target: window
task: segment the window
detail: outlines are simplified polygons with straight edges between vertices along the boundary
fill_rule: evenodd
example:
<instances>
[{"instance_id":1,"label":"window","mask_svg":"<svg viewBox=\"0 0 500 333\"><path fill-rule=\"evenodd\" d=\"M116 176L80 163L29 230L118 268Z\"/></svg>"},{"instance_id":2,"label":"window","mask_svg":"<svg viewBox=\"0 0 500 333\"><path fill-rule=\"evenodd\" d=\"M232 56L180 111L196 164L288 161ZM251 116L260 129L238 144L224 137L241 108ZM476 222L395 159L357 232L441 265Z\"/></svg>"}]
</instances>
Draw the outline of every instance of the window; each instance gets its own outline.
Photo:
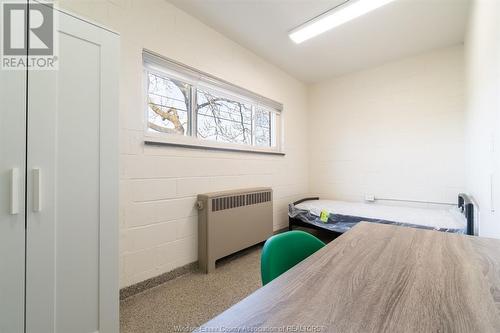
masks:
<instances>
[{"instance_id":1,"label":"window","mask_svg":"<svg viewBox=\"0 0 500 333\"><path fill-rule=\"evenodd\" d=\"M207 140L211 140L223 142L251 145L252 141L252 105L223 97L214 93L198 89L197 92L197 105L196 109L197 123L197 133L199 138Z\"/></svg>"},{"instance_id":2,"label":"window","mask_svg":"<svg viewBox=\"0 0 500 333\"><path fill-rule=\"evenodd\" d=\"M255 125L254 130L255 134L255 144L258 146L263 146L268 147L274 145L273 140L274 114L271 110L262 107L258 107L255 111Z\"/></svg>"},{"instance_id":3,"label":"window","mask_svg":"<svg viewBox=\"0 0 500 333\"><path fill-rule=\"evenodd\" d=\"M186 135L189 134L187 130L190 116L189 105L191 98L191 89L189 85L180 81L155 74L149 72L148 79L148 105L149 109L148 122L148 126L150 130L163 133Z\"/></svg>"},{"instance_id":4,"label":"window","mask_svg":"<svg viewBox=\"0 0 500 333\"><path fill-rule=\"evenodd\" d=\"M147 141L183 145L269 152L280 152L279 138L280 126L281 104L275 102L187 67L159 57L148 52L144 52L146 114L147 120Z\"/></svg>"}]
</instances>

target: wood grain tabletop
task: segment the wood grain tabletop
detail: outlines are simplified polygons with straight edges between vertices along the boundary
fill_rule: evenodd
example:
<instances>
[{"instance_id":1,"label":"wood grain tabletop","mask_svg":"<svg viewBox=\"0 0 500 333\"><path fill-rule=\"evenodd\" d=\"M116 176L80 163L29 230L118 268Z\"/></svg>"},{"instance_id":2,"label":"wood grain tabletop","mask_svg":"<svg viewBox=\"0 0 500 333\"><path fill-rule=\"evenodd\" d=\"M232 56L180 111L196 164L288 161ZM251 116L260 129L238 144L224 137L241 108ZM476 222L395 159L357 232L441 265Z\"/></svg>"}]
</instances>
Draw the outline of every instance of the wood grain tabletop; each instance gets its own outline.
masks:
<instances>
[{"instance_id":1,"label":"wood grain tabletop","mask_svg":"<svg viewBox=\"0 0 500 333\"><path fill-rule=\"evenodd\" d=\"M500 332L500 240L491 239L404 227L360 222L357 226L276 279L202 326L197 330L216 332L222 331L257 332Z\"/></svg>"}]
</instances>

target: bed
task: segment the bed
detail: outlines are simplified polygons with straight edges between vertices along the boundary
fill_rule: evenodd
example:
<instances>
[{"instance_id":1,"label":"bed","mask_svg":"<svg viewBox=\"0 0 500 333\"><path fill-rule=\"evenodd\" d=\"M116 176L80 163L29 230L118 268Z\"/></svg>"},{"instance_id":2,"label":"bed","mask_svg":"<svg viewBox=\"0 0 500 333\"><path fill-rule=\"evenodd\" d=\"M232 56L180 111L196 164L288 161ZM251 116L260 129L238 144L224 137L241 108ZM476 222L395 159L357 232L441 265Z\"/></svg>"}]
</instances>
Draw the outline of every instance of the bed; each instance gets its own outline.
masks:
<instances>
[{"instance_id":1,"label":"bed","mask_svg":"<svg viewBox=\"0 0 500 333\"><path fill-rule=\"evenodd\" d=\"M304 198L289 205L289 229L292 230L295 226L315 229L324 231L337 236L347 231L361 221L367 222L396 225L447 232L474 235L474 203L468 195L459 193L457 205L453 206L428 207L424 208L418 207L384 205L376 203L363 203L328 200L322 200L318 197ZM322 211L326 213L327 219L321 220L320 216Z\"/></svg>"}]
</instances>

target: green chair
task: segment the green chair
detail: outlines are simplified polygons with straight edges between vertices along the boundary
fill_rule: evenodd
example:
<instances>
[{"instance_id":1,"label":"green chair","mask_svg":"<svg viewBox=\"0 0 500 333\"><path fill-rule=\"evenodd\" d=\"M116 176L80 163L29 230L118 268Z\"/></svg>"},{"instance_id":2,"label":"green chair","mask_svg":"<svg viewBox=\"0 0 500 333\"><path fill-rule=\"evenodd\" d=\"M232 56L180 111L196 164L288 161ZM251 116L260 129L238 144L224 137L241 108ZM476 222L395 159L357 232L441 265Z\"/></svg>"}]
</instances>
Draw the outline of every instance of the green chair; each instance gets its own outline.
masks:
<instances>
[{"instance_id":1,"label":"green chair","mask_svg":"<svg viewBox=\"0 0 500 333\"><path fill-rule=\"evenodd\" d=\"M326 245L322 241L310 234L302 231L294 230L275 235L269 238L265 243L262 251L261 260L261 276L263 285L265 285Z\"/></svg>"}]
</instances>

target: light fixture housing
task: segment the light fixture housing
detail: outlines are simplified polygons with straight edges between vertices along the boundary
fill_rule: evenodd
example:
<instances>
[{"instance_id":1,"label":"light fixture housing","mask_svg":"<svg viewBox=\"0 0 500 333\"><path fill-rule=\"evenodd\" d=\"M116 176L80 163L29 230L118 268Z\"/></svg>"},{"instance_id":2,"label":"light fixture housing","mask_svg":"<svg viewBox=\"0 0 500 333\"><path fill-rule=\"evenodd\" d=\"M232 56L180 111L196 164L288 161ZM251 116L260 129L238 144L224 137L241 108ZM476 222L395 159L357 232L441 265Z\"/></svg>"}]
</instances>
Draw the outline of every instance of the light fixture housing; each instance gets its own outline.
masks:
<instances>
[{"instance_id":1,"label":"light fixture housing","mask_svg":"<svg viewBox=\"0 0 500 333\"><path fill-rule=\"evenodd\" d=\"M291 40L298 44L345 23L350 21L376 9L395 1L396 0L348 0L292 30L289 34Z\"/></svg>"}]
</instances>

